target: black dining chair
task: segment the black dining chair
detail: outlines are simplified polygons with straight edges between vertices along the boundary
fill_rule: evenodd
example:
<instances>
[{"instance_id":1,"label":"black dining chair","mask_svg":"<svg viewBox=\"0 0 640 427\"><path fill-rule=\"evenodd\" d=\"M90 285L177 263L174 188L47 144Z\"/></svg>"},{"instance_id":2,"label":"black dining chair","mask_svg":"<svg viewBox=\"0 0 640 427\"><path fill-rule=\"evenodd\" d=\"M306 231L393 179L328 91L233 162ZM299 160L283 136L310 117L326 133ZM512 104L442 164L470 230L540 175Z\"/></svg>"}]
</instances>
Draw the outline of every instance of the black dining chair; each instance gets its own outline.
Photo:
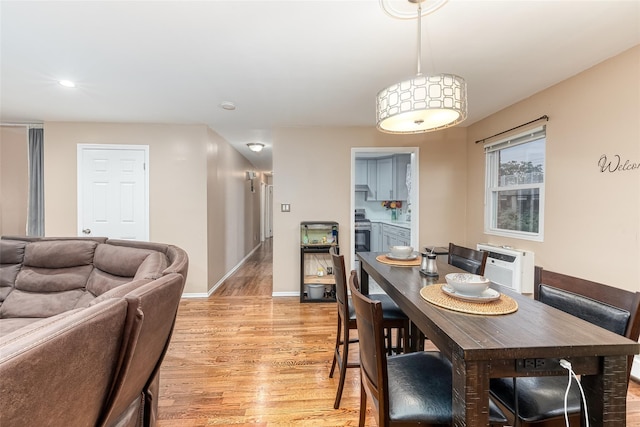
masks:
<instances>
[{"instance_id":1,"label":"black dining chair","mask_svg":"<svg viewBox=\"0 0 640 427\"><path fill-rule=\"evenodd\" d=\"M452 424L452 364L438 352L429 352L421 351L387 357L384 345L385 341L382 303L362 294L358 289L356 271L351 271L349 283L357 320L359 343L361 378L361 389L359 427L365 426L367 401L369 397L372 401L378 426L440 426ZM506 424L507 420L503 413L494 403L490 402L490 424L496 426Z\"/></svg>"},{"instance_id":2,"label":"black dining chair","mask_svg":"<svg viewBox=\"0 0 640 427\"><path fill-rule=\"evenodd\" d=\"M344 386L347 368L356 368L360 366L359 362L348 362L349 350L349 344L357 343L358 339L350 338L350 331L357 328L354 307L347 291L347 282L344 256L336 254L335 250L331 247L330 252L336 284L336 296L338 312L338 317L336 337L333 359L329 377L332 379L337 365L339 369L339 381L334 404L334 408L338 410ZM382 304L384 317L383 326L385 332L386 348L389 353L407 352L409 343L409 319L395 303L385 294L376 294L375 298L385 301Z\"/></svg>"},{"instance_id":3,"label":"black dining chair","mask_svg":"<svg viewBox=\"0 0 640 427\"><path fill-rule=\"evenodd\" d=\"M540 267L536 267L534 281L534 298L539 301L635 341L640 337L640 292L633 292L562 274L544 270ZM514 415L513 425L524 426L544 425L545 427L558 426L565 426L564 409L564 398L568 381L567 376L547 376L543 377L501 378L490 380L490 393L503 408ZM578 387L573 380L567 400L567 412L571 425L579 425L581 417L581 395ZM633 359L630 355L627 366L627 388Z\"/></svg>"},{"instance_id":4,"label":"black dining chair","mask_svg":"<svg viewBox=\"0 0 640 427\"><path fill-rule=\"evenodd\" d=\"M484 274L488 253L484 251L480 251L449 243L448 264L452 265L473 274L484 275Z\"/></svg>"}]
</instances>

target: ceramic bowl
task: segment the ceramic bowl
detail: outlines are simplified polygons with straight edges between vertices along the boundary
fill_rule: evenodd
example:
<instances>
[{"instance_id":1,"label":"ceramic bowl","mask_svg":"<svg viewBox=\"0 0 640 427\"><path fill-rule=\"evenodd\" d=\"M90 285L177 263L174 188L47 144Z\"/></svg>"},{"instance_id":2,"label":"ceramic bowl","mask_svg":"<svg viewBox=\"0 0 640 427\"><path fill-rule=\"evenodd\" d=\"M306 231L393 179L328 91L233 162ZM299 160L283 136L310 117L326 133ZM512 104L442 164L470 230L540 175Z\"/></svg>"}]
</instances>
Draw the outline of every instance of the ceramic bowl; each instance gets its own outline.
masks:
<instances>
[{"instance_id":1,"label":"ceramic bowl","mask_svg":"<svg viewBox=\"0 0 640 427\"><path fill-rule=\"evenodd\" d=\"M456 292L464 295L473 296L480 296L489 286L491 281L483 276L467 273L450 273L445 276L447 284Z\"/></svg>"},{"instance_id":2,"label":"ceramic bowl","mask_svg":"<svg viewBox=\"0 0 640 427\"><path fill-rule=\"evenodd\" d=\"M413 252L413 247L409 246L390 246L389 248L391 255L397 258L407 258L411 256Z\"/></svg>"}]
</instances>

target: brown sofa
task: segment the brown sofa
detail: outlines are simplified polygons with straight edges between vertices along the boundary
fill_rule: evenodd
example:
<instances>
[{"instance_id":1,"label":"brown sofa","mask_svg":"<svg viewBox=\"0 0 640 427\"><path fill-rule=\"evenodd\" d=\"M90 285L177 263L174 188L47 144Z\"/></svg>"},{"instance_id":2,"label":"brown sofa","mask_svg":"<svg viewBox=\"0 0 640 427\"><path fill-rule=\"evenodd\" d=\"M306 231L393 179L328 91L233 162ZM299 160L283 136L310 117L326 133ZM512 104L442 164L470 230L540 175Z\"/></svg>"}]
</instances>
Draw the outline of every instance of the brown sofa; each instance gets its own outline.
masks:
<instances>
[{"instance_id":1,"label":"brown sofa","mask_svg":"<svg viewBox=\"0 0 640 427\"><path fill-rule=\"evenodd\" d=\"M169 343L188 268L188 255L178 247L164 244L95 238L45 238L3 237L0 241L0 425L4 427L33 425L44 426L155 426L159 383L159 369Z\"/></svg>"}]
</instances>

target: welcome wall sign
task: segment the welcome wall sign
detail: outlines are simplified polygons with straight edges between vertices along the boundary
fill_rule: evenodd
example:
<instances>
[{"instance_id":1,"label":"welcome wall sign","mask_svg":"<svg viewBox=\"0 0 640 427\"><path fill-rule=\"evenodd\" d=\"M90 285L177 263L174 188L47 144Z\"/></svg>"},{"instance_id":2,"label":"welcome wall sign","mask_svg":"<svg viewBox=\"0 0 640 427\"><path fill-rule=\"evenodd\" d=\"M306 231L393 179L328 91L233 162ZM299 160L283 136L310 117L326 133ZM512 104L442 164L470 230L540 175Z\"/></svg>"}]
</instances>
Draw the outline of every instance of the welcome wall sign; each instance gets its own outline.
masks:
<instances>
[{"instance_id":1,"label":"welcome wall sign","mask_svg":"<svg viewBox=\"0 0 640 427\"><path fill-rule=\"evenodd\" d=\"M620 155L616 154L609 158L605 153L600 158L598 162L598 166L601 173L608 172L612 173L617 172L640 171L640 162L633 162L628 159L623 159Z\"/></svg>"}]
</instances>

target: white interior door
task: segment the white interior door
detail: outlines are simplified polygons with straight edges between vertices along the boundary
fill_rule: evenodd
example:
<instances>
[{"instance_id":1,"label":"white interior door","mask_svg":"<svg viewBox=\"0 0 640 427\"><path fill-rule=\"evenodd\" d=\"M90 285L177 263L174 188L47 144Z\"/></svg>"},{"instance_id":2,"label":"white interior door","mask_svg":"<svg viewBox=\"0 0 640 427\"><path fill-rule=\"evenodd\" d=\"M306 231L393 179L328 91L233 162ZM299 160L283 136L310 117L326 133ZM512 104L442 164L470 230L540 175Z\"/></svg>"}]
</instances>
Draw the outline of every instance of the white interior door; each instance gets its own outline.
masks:
<instances>
[{"instance_id":1,"label":"white interior door","mask_svg":"<svg viewBox=\"0 0 640 427\"><path fill-rule=\"evenodd\" d=\"M148 199L148 146L78 144L78 236L93 236L132 240L149 240Z\"/></svg>"}]
</instances>

